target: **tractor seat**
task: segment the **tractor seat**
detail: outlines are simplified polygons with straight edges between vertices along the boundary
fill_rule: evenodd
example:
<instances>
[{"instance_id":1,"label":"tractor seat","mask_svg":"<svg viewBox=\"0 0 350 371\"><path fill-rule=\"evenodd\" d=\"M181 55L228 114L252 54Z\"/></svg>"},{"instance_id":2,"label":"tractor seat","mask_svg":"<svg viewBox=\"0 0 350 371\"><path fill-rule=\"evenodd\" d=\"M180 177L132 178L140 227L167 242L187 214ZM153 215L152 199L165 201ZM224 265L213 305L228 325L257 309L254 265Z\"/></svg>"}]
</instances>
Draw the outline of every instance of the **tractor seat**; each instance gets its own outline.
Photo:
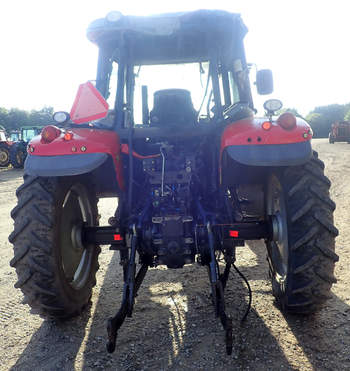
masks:
<instances>
[{"instance_id":1,"label":"tractor seat","mask_svg":"<svg viewBox=\"0 0 350 371\"><path fill-rule=\"evenodd\" d=\"M187 127L190 125L194 125L197 121L197 113L193 106L190 91L183 89L167 89L154 92L154 105L153 109L150 113L150 126L164 126Z\"/></svg>"}]
</instances>

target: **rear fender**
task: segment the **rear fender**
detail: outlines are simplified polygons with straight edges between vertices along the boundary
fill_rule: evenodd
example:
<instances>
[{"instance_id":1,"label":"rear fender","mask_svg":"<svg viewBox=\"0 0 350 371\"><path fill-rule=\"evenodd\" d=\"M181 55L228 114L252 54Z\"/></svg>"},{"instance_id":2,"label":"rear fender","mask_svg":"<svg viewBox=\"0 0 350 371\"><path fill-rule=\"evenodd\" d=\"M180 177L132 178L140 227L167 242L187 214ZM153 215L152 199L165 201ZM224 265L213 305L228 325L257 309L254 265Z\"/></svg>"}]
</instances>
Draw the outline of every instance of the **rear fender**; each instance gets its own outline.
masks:
<instances>
[{"instance_id":1,"label":"rear fender","mask_svg":"<svg viewBox=\"0 0 350 371\"><path fill-rule=\"evenodd\" d=\"M123 191L125 188L122 167L121 145L118 134L114 132L106 130L83 128L73 128L66 131L72 134L70 139L66 140L63 132L55 139L49 143L43 142L40 135L32 139L28 146L28 155L26 159L24 169L27 174L41 176L70 176L93 172L94 174L98 174L101 167L113 174L114 181L119 190Z\"/></svg>"},{"instance_id":2,"label":"rear fender","mask_svg":"<svg viewBox=\"0 0 350 371\"><path fill-rule=\"evenodd\" d=\"M300 165L306 162L310 159L312 152L311 145L312 131L309 125L303 119L297 119L297 126L290 130L283 129L280 125L273 121L270 130L264 130L261 125L268 119L260 119L249 118L227 125L225 128L221 137L221 159L224 150L231 159L243 165L258 166L285 166Z\"/></svg>"}]
</instances>

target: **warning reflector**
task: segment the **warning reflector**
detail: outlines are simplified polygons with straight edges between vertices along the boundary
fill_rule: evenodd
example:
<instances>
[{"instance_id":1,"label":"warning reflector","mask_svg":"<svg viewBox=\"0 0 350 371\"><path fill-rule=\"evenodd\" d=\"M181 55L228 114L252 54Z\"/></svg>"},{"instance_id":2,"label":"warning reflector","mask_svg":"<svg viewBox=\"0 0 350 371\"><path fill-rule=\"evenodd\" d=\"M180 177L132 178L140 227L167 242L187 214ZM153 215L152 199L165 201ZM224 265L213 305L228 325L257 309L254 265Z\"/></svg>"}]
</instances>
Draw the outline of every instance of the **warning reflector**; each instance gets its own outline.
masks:
<instances>
[{"instance_id":1,"label":"warning reflector","mask_svg":"<svg viewBox=\"0 0 350 371\"><path fill-rule=\"evenodd\" d=\"M79 124L84 123L95 120L100 119L106 116L108 112L108 104L103 97L90 81L80 85L73 105L70 114L71 119L74 123Z\"/></svg>"}]
</instances>

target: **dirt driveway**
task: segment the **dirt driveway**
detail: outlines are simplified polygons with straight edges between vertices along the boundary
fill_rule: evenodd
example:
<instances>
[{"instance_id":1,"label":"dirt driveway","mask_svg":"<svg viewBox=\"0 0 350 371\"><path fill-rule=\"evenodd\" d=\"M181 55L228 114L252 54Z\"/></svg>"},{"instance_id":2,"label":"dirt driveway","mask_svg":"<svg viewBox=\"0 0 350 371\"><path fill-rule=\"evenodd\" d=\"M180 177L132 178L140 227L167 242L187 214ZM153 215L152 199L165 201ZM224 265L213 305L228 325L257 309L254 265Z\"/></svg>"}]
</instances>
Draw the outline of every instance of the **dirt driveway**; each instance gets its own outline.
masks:
<instances>
[{"instance_id":1,"label":"dirt driveway","mask_svg":"<svg viewBox=\"0 0 350 371\"><path fill-rule=\"evenodd\" d=\"M260 242L251 243L237 249L237 265L249 279L253 290L252 309L245 324L241 327L239 321L246 307L247 291L240 278L234 273L228 289L227 305L234 322L235 337L233 354L229 357L225 353L223 330L214 315L210 300L206 271L198 265L179 270L151 269L139 293L133 318L127 319L119 334L116 352L111 355L105 352L105 320L115 312L120 301L122 284L117 255L105 248L101 254L97 286L94 291L91 307L79 318L62 323L43 321L40 317L31 315L29 307L21 304L22 294L12 286L17 281L15 272L8 263L14 254L7 238L12 229L12 222L9 215L16 202L15 190L22 182L22 171L10 169L0 171L0 370L96 370L100 369L121 370L303 370L350 370L350 163L350 145L343 143L329 144L325 139L313 140L314 147L326 164L326 172L332 182L332 198L337 204L335 221L340 233L337 239L337 253L341 257L336 267L337 284L333 286L333 293L325 308L316 315L308 318L291 316L284 317L274 305L267 273L264 245ZM109 199L99 203L103 216L112 214L113 207Z\"/></svg>"}]
</instances>

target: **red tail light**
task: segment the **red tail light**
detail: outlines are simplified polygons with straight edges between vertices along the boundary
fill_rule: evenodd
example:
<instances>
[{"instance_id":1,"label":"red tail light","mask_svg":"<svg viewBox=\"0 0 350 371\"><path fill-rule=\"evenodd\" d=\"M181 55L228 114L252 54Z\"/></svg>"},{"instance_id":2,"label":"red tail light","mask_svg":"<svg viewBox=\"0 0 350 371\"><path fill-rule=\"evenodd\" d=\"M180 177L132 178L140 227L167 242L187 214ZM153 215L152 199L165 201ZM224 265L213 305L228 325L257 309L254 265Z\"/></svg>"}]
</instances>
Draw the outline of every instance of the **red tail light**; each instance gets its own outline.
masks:
<instances>
[{"instance_id":1,"label":"red tail light","mask_svg":"<svg viewBox=\"0 0 350 371\"><path fill-rule=\"evenodd\" d=\"M235 238L239 237L239 231L235 230L230 230L229 232L229 236Z\"/></svg>"},{"instance_id":2,"label":"red tail light","mask_svg":"<svg viewBox=\"0 0 350 371\"><path fill-rule=\"evenodd\" d=\"M281 114L277 120L277 122L283 129L287 130L291 130L295 128L296 126L296 119L295 115L289 112L284 112L286 113Z\"/></svg>"},{"instance_id":3,"label":"red tail light","mask_svg":"<svg viewBox=\"0 0 350 371\"><path fill-rule=\"evenodd\" d=\"M58 127L51 125L45 127L44 128L41 133L42 142L46 143L50 143L51 142L55 139L60 136L61 132L61 131Z\"/></svg>"},{"instance_id":4,"label":"red tail light","mask_svg":"<svg viewBox=\"0 0 350 371\"><path fill-rule=\"evenodd\" d=\"M71 141L73 137L73 133L71 132L66 132L64 135L64 140L69 141L70 139Z\"/></svg>"},{"instance_id":5,"label":"red tail light","mask_svg":"<svg viewBox=\"0 0 350 371\"><path fill-rule=\"evenodd\" d=\"M122 241L123 239L124 238L120 235L122 234L114 234L114 240L117 241Z\"/></svg>"},{"instance_id":6,"label":"red tail light","mask_svg":"<svg viewBox=\"0 0 350 371\"><path fill-rule=\"evenodd\" d=\"M269 121L265 121L264 123L263 121L262 128L265 130L270 130L272 126L271 122Z\"/></svg>"}]
</instances>

